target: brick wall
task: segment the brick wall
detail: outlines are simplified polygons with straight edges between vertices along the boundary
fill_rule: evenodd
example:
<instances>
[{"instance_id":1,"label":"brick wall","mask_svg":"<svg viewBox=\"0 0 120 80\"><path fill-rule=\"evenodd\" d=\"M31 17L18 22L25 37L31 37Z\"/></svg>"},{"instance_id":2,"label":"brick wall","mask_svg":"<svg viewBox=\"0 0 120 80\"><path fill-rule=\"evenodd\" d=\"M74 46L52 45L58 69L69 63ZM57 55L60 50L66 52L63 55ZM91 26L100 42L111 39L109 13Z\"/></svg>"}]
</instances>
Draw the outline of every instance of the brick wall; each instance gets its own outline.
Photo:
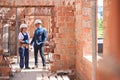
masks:
<instances>
[{"instance_id":1,"label":"brick wall","mask_svg":"<svg viewBox=\"0 0 120 80\"><path fill-rule=\"evenodd\" d=\"M120 17L118 15L120 14L119 5L120 4L119 0L104 0L104 24L103 22L104 28L104 46L103 59L98 62L97 67L97 79L95 80L120 80L119 75L120 57L119 52L120 54L120 51L119 46L120 48L119 42L120 38L119 35L120 31L119 25L120 27L119 19L120 21ZM92 6L94 1L92 0L86 0L86 3L85 0L76 0L76 23L75 27L76 31L76 43L77 41L76 50L76 75L78 80L90 80L92 79L92 75L91 73L92 71L91 62L89 61L85 58L83 56L87 54L88 55L90 55L92 53L91 46L92 40L91 29L93 21L91 16L92 14L91 9L92 11ZM85 14L90 13L87 15Z\"/></svg>"},{"instance_id":2,"label":"brick wall","mask_svg":"<svg viewBox=\"0 0 120 80\"><path fill-rule=\"evenodd\" d=\"M54 24L52 24L52 28L54 31L54 36L53 40L55 41L56 45L54 52L53 59L54 59L52 67L51 66L52 71L59 70L75 69L76 70L76 74L77 80L81 80L79 79L86 80L91 80L91 73L92 71L91 62L84 57L85 56L91 56L92 52L92 28L93 24L92 11L92 7L94 3L94 0L51 0L8 0L0 0L0 5L43 5L54 5L54 13L55 13L54 17L52 16L54 18L52 22L54 22ZM119 27L116 27L118 24L117 22L117 25L114 24L112 24L112 27L109 27L112 22L111 20L117 20L115 19L116 17L118 22L119 21L115 12L115 18L111 18L112 13L112 9L110 13L110 8L114 9L113 10L113 11L117 11L115 7L109 7L115 0L104 0L104 10L105 8L104 17L104 35L105 38L104 45L105 43L104 50L105 48L103 56L104 55L111 54L111 52L115 52L113 53L115 57L117 57L119 60L119 55L116 51L116 50L119 51L119 40L120 38L117 38L119 31ZM97 79L98 80L110 80L109 76L111 76L112 74L108 75L105 74L98 69L100 69L98 66ZM112 80L115 80L116 76L116 75L113 74ZM39 18L42 18L44 22L46 19L47 18L41 17ZM114 42L112 43L112 45L110 41ZM118 48L113 48L116 46ZM46 24L48 23L45 23L46 27L47 26ZM117 0L119 4L119 0ZM118 11L117 15L119 13ZM115 27L114 29L114 25L115 25ZM118 5L117 8L119 7ZM113 46L112 48L110 47ZM112 34L111 32L112 30Z\"/></svg>"},{"instance_id":3,"label":"brick wall","mask_svg":"<svg viewBox=\"0 0 120 80\"><path fill-rule=\"evenodd\" d=\"M54 0L0 0L0 5L10 5L8 6L12 5L10 6L19 5L53 5L54 4Z\"/></svg>"},{"instance_id":4,"label":"brick wall","mask_svg":"<svg viewBox=\"0 0 120 80\"><path fill-rule=\"evenodd\" d=\"M31 39L34 33L35 28L34 21L37 19L41 19L44 27L48 30L51 28L51 24L52 24L51 20L51 16L34 16L36 17L30 16L26 16L25 19L26 19L26 23L28 26L28 34L29 32ZM49 30L48 33L50 32Z\"/></svg>"},{"instance_id":5,"label":"brick wall","mask_svg":"<svg viewBox=\"0 0 120 80\"><path fill-rule=\"evenodd\" d=\"M51 68L53 71L63 69L61 70L71 69L75 69L75 62L76 64L76 71L77 75L82 77L85 80L89 80L91 77L91 66L89 62L85 59L82 57L85 55L90 55L92 51L91 50L91 26L92 24L90 20L92 19L90 13L91 13L91 9L92 1L83 2L85 1L83 0L76 0L76 2L73 1L75 0L56 0L55 2L52 0L48 0L48 2L47 2L44 0L38 0L34 1L30 0L29 1L25 0L22 1L18 0L13 0L10 2L9 0L3 1L5 0L1 1L0 5L4 4L5 5L11 4L12 5L18 5L19 2L19 5L25 5L29 4L30 5L53 5L55 6L54 9L55 12L54 19L55 22L54 29L58 29L58 32L56 33L54 38L56 45L55 51L53 57L54 59L53 64ZM76 50L75 48L76 46ZM76 63L75 61L76 59Z\"/></svg>"},{"instance_id":6,"label":"brick wall","mask_svg":"<svg viewBox=\"0 0 120 80\"><path fill-rule=\"evenodd\" d=\"M104 14L103 17L104 17L103 26L104 27L104 44L106 44L106 45L104 45L104 49L106 48L106 50L104 50L104 53L109 53L112 52L110 51L111 49L110 49L110 40L106 40L110 38L110 37L107 32L111 30L109 28L108 26L109 25L109 21L110 21L109 16L110 16L110 5L111 5L111 1L104 0L104 13L103 13ZM107 50L107 49L110 49L110 50ZM105 55L105 54L102 54Z\"/></svg>"},{"instance_id":7,"label":"brick wall","mask_svg":"<svg viewBox=\"0 0 120 80\"><path fill-rule=\"evenodd\" d=\"M54 56L54 62L52 68L54 70L59 69L57 70L62 69L62 70L71 69L75 69L75 39L74 41L75 37L75 26L74 11L74 2L73 0L69 1L65 0L58 0L58 2L56 2L55 9L56 26L57 27L59 28L59 33L56 33L55 42L56 42L56 46Z\"/></svg>"},{"instance_id":8,"label":"brick wall","mask_svg":"<svg viewBox=\"0 0 120 80\"><path fill-rule=\"evenodd\" d=\"M43 6L53 5L54 7L54 14L55 12L54 18L52 15L54 21L50 21L55 23L53 24L52 25L52 30L54 30L54 36L53 40L55 41L56 45L56 47L54 51L53 57L54 59L53 64L51 68L52 71L53 69L53 71L62 69L63 70L71 69L75 69L75 25L74 8L74 0L0 0L0 5L12 6L17 5L45 5ZM42 18L44 23L45 23L46 27L47 26L45 22L47 18L41 17L38 18ZM32 27L32 30L31 28L27 30L31 30L30 32L33 32L33 24L28 27ZM26 16L26 20L27 19L29 20L30 17ZM34 22L27 21L25 22L29 23L33 23ZM34 19L30 19L32 20L34 21ZM31 35L34 33L29 34Z\"/></svg>"},{"instance_id":9,"label":"brick wall","mask_svg":"<svg viewBox=\"0 0 120 80\"><path fill-rule=\"evenodd\" d=\"M93 22L92 13L93 0L76 0L76 22L75 29L76 33L75 31L76 35L76 72L77 80L91 80L91 76L92 76L91 72L92 72L91 62L84 57L85 56L91 56L92 54L92 26Z\"/></svg>"}]
</instances>

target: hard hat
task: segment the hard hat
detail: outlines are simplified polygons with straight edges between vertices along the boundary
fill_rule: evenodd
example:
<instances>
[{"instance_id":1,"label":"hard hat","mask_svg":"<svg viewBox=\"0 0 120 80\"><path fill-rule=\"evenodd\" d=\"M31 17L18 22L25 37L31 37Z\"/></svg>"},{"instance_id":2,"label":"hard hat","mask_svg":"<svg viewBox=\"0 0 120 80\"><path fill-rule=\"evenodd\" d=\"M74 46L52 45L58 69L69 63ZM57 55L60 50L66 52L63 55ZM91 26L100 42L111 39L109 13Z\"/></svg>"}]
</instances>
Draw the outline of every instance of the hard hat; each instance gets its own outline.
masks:
<instances>
[{"instance_id":1,"label":"hard hat","mask_svg":"<svg viewBox=\"0 0 120 80\"><path fill-rule=\"evenodd\" d=\"M22 28L27 28L27 25L25 24L21 24L20 26L20 30Z\"/></svg>"},{"instance_id":2,"label":"hard hat","mask_svg":"<svg viewBox=\"0 0 120 80\"><path fill-rule=\"evenodd\" d=\"M36 19L34 24L41 24L42 22L40 19Z\"/></svg>"}]
</instances>

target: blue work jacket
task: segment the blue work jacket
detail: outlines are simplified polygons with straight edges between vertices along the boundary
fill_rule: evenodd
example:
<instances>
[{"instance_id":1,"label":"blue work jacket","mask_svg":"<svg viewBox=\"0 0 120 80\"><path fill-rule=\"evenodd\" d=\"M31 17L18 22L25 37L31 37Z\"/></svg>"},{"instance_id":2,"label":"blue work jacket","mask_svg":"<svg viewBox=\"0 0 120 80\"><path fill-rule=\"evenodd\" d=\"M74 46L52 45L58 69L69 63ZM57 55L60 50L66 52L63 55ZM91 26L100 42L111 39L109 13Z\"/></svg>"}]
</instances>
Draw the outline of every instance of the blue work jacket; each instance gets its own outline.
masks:
<instances>
[{"instance_id":1,"label":"blue work jacket","mask_svg":"<svg viewBox=\"0 0 120 80\"><path fill-rule=\"evenodd\" d=\"M32 39L31 44L35 43L34 44L34 46L37 46L41 44L44 44L47 39L48 35L47 34L47 30L43 27L39 27L41 28L37 28L34 33L34 35Z\"/></svg>"}]
</instances>

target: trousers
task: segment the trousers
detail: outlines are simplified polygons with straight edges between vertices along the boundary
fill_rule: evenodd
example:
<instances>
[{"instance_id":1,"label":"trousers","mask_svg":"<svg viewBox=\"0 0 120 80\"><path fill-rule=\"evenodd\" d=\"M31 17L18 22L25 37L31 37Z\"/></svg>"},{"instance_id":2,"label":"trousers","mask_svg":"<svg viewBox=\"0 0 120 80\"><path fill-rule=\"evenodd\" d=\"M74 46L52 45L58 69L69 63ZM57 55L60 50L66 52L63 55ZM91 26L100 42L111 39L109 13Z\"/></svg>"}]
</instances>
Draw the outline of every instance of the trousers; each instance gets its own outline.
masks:
<instances>
[{"instance_id":1,"label":"trousers","mask_svg":"<svg viewBox=\"0 0 120 80\"><path fill-rule=\"evenodd\" d=\"M38 51L39 51L42 61L43 66L46 66L46 61L44 57L44 46L45 45L42 44L34 46L34 52L35 64L37 67L38 63Z\"/></svg>"},{"instance_id":2,"label":"trousers","mask_svg":"<svg viewBox=\"0 0 120 80\"><path fill-rule=\"evenodd\" d=\"M20 68L23 68L25 63L25 68L28 68L29 66L29 52L27 48L23 47L21 48L19 48L20 61L19 66L20 64Z\"/></svg>"}]
</instances>

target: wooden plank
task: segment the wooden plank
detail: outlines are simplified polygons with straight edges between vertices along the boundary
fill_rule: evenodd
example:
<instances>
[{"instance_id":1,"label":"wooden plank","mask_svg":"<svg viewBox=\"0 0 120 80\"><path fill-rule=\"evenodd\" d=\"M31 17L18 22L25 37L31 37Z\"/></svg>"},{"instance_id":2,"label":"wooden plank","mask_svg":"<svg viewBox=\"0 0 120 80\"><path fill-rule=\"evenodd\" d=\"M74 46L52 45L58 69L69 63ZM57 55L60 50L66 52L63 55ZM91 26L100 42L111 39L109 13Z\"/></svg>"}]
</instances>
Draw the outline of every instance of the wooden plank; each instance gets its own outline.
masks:
<instances>
[{"instance_id":1,"label":"wooden plank","mask_svg":"<svg viewBox=\"0 0 120 80\"><path fill-rule=\"evenodd\" d=\"M70 78L66 75L64 75L62 76L63 80L70 80Z\"/></svg>"},{"instance_id":2,"label":"wooden plank","mask_svg":"<svg viewBox=\"0 0 120 80\"><path fill-rule=\"evenodd\" d=\"M56 80L58 79L54 76L50 76L50 78L48 79L52 80Z\"/></svg>"},{"instance_id":3,"label":"wooden plank","mask_svg":"<svg viewBox=\"0 0 120 80\"><path fill-rule=\"evenodd\" d=\"M48 75L47 73L43 73L43 79L41 80L49 80Z\"/></svg>"},{"instance_id":4,"label":"wooden plank","mask_svg":"<svg viewBox=\"0 0 120 80\"><path fill-rule=\"evenodd\" d=\"M39 73L38 75L37 73L36 80L42 80L42 74Z\"/></svg>"},{"instance_id":5,"label":"wooden plank","mask_svg":"<svg viewBox=\"0 0 120 80\"><path fill-rule=\"evenodd\" d=\"M64 79L60 76L57 76L57 80L62 80Z\"/></svg>"},{"instance_id":6,"label":"wooden plank","mask_svg":"<svg viewBox=\"0 0 120 80\"><path fill-rule=\"evenodd\" d=\"M45 76L45 78L44 76L42 80L49 80L48 76Z\"/></svg>"},{"instance_id":7,"label":"wooden plank","mask_svg":"<svg viewBox=\"0 0 120 80\"><path fill-rule=\"evenodd\" d=\"M8 76L0 76L0 80L1 80L4 79L2 80L6 79L10 79L10 77Z\"/></svg>"}]
</instances>

